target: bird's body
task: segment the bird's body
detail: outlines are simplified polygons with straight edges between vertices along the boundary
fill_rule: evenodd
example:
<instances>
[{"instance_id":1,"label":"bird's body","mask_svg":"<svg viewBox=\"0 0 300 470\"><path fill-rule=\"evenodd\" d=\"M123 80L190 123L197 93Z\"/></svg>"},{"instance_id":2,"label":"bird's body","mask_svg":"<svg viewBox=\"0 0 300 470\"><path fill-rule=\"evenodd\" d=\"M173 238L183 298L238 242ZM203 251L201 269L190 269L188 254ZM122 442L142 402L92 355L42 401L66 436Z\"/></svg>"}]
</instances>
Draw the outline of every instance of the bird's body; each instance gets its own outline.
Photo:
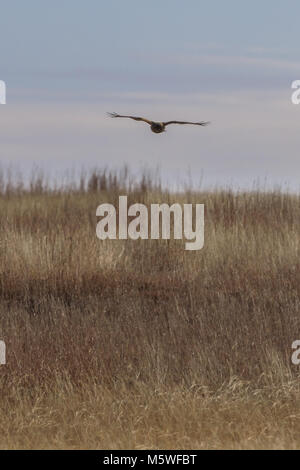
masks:
<instances>
[{"instance_id":1,"label":"bird's body","mask_svg":"<svg viewBox=\"0 0 300 470\"><path fill-rule=\"evenodd\" d=\"M157 133L165 132L165 127L164 123L154 122L151 123L151 128L152 132Z\"/></svg>"},{"instance_id":2,"label":"bird's body","mask_svg":"<svg viewBox=\"0 0 300 470\"><path fill-rule=\"evenodd\" d=\"M118 117L123 118L129 118L137 121L141 121L145 122L150 125L151 129L151 131L157 134L164 132L165 132L165 127L170 124L189 124L194 125L205 126L210 123L205 121L198 122L176 121L161 122L157 122L146 119L142 117L129 116L125 115L120 115L116 113L108 113L109 115L110 116L114 118Z\"/></svg>"}]
</instances>

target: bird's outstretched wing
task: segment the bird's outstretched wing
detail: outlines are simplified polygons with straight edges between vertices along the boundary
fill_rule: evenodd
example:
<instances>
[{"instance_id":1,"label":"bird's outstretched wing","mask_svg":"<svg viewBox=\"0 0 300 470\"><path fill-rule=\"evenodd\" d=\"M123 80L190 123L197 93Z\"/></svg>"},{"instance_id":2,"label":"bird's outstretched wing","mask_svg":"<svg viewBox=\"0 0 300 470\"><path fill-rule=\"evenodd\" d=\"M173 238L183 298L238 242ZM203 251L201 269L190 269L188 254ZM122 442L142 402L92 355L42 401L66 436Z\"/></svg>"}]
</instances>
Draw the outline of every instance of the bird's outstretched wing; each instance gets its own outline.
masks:
<instances>
[{"instance_id":1,"label":"bird's outstretched wing","mask_svg":"<svg viewBox=\"0 0 300 470\"><path fill-rule=\"evenodd\" d=\"M162 123L166 126L170 124L189 124L196 125L205 126L211 123L208 121L194 122L178 121L170 121Z\"/></svg>"},{"instance_id":2,"label":"bird's outstretched wing","mask_svg":"<svg viewBox=\"0 0 300 470\"><path fill-rule=\"evenodd\" d=\"M120 115L114 112L112 113L107 113L110 117L115 118L119 117L124 118L129 118L138 121L142 121L147 123L151 125L152 123L153 122L142 117L129 116L125 115Z\"/></svg>"}]
</instances>

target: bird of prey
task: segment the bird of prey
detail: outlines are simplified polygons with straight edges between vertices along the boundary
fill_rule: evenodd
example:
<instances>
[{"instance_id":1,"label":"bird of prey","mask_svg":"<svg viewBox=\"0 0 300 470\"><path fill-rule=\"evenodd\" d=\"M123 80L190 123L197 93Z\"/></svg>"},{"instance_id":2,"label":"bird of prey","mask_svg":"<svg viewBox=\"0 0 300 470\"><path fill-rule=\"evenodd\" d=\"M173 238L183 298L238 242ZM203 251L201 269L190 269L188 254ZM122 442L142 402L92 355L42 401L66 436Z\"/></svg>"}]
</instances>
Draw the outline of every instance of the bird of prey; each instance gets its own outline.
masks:
<instances>
[{"instance_id":1,"label":"bird of prey","mask_svg":"<svg viewBox=\"0 0 300 470\"><path fill-rule=\"evenodd\" d=\"M142 117L129 116L125 115L120 115L114 112L112 113L108 113L109 116L113 118L129 118L138 121L142 121L150 125L151 127L151 131L157 134L160 133L165 132L165 128L167 125L174 124L190 124L194 125L205 126L209 124L210 123L205 121L197 122L175 121L176 120L164 122L157 122L146 119Z\"/></svg>"}]
</instances>

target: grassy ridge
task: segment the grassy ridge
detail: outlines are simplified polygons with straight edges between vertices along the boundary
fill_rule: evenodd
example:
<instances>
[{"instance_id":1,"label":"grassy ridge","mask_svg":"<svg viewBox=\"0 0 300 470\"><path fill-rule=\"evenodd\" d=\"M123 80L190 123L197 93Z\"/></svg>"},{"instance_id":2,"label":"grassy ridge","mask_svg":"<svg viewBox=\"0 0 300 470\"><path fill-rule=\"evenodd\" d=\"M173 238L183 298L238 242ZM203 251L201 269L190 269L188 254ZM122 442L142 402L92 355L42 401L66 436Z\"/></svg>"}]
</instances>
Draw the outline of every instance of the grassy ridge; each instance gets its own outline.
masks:
<instances>
[{"instance_id":1,"label":"grassy ridge","mask_svg":"<svg viewBox=\"0 0 300 470\"><path fill-rule=\"evenodd\" d=\"M168 193L148 176L134 183L125 169L120 175L97 171L62 189L47 186L41 175L33 179L28 189L20 182L0 180L0 338L6 341L8 364L0 367L0 448L7 448L276 448L299 448L300 424L299 367L291 365L291 343L300 337L300 260L299 256L300 224L300 197L275 191L266 194L258 191L235 194L231 191ZM148 205L156 202L205 203L205 247L197 252L184 251L184 240L101 241L96 238L96 207L107 201L118 207L118 196L128 194L129 204L139 202Z\"/></svg>"}]
</instances>

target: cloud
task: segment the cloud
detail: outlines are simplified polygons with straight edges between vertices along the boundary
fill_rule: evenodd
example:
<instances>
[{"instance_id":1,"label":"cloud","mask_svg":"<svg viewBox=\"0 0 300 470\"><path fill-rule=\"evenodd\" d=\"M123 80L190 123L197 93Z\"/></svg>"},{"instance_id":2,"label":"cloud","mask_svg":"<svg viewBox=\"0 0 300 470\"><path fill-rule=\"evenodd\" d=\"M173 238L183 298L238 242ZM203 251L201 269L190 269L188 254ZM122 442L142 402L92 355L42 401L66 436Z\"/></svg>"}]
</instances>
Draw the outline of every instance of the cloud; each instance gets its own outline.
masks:
<instances>
[{"instance_id":1,"label":"cloud","mask_svg":"<svg viewBox=\"0 0 300 470\"><path fill-rule=\"evenodd\" d=\"M165 95L170 94L198 94L202 92L209 93L218 91L231 93L240 90L283 90L293 80L300 78L300 61L270 48L249 48L242 53L229 54L227 50L206 45L202 47L189 47L187 52L169 54L153 53L145 51L142 56L137 56L134 52L128 59L128 65L125 67L119 64L96 67L57 68L53 69L41 68L31 69L24 83L31 83L26 92L31 89L32 94L31 99L50 100L65 99L76 92L76 100L96 99L100 94L109 96L114 93L138 93L142 96L153 93ZM10 94L15 92L14 88L14 79L7 75L7 82ZM15 97L20 100L20 95ZM18 75L22 76L21 70Z\"/></svg>"},{"instance_id":2,"label":"cloud","mask_svg":"<svg viewBox=\"0 0 300 470\"><path fill-rule=\"evenodd\" d=\"M192 55L181 55L169 56L163 60L170 64L188 66L202 66L206 65L223 66L229 67L230 66L269 69L277 69L295 71L300 71L300 65L298 61L285 60L266 57L253 57L238 55L216 55L212 54L208 55L200 54L194 54Z\"/></svg>"}]
</instances>

